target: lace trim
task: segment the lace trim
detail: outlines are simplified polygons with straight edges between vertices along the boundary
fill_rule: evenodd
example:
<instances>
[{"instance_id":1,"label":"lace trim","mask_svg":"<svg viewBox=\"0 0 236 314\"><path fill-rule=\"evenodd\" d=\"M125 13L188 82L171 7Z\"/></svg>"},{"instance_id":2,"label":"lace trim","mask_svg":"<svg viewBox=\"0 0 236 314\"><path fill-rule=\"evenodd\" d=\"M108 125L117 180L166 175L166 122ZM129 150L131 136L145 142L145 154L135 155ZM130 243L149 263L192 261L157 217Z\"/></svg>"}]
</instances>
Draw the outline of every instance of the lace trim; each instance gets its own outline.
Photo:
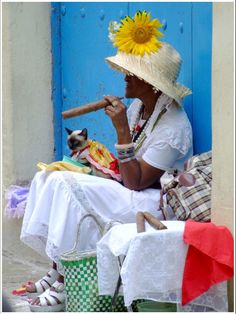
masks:
<instances>
[{"instance_id":1,"label":"lace trim","mask_svg":"<svg viewBox=\"0 0 236 314\"><path fill-rule=\"evenodd\" d=\"M41 255L55 262L58 266L58 272L63 275L64 273L63 267L60 262L60 255L58 247L54 246L56 245L48 239L48 225L44 224L40 224L40 226L37 222L37 229L39 229L37 236L26 233L21 236L22 243L23 242L31 248L36 251Z\"/></svg>"},{"instance_id":2,"label":"lace trim","mask_svg":"<svg viewBox=\"0 0 236 314\"><path fill-rule=\"evenodd\" d=\"M69 191L73 194L74 198L76 201L81 210L85 214L89 213L90 214L96 217L100 224L103 225L104 225L104 221L102 220L100 216L99 216L95 213L86 197L80 184L78 180L76 180L72 172L63 172L63 177L68 187Z\"/></svg>"}]
</instances>

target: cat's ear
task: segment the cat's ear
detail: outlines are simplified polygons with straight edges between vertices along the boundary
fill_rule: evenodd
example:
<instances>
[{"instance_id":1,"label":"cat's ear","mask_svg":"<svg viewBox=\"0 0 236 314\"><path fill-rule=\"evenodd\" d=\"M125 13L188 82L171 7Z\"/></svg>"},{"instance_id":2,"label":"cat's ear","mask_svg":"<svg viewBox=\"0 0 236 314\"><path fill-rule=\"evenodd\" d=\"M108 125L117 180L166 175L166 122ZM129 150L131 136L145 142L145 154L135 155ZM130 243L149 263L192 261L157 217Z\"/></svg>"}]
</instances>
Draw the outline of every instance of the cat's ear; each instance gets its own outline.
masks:
<instances>
[{"instance_id":1,"label":"cat's ear","mask_svg":"<svg viewBox=\"0 0 236 314\"><path fill-rule=\"evenodd\" d=\"M73 131L65 127L66 132L67 130L68 135L70 135L74 132Z\"/></svg>"},{"instance_id":2,"label":"cat's ear","mask_svg":"<svg viewBox=\"0 0 236 314\"><path fill-rule=\"evenodd\" d=\"M88 133L87 128L84 128L81 133L81 136L82 134L87 141L87 139Z\"/></svg>"}]
</instances>

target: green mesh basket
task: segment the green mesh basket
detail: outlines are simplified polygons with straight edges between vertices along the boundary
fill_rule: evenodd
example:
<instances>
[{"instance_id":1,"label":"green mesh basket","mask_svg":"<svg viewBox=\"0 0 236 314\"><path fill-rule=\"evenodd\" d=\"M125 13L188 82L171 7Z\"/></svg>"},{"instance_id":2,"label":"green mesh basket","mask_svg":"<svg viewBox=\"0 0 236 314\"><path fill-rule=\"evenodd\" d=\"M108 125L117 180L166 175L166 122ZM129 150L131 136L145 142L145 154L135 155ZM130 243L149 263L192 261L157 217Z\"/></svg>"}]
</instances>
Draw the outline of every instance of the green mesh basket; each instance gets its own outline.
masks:
<instances>
[{"instance_id":1,"label":"green mesh basket","mask_svg":"<svg viewBox=\"0 0 236 314\"><path fill-rule=\"evenodd\" d=\"M79 240L80 226L85 218L90 217L96 221L101 232L102 230L100 223L93 215L87 213L81 220L78 229L77 242L72 250L62 255L61 260L64 270L66 301L66 312L111 312L112 296L99 296L98 293L97 263L96 252L95 250L86 251L78 253L76 249ZM112 311L117 312L123 312L127 311L122 296L117 296L115 306Z\"/></svg>"},{"instance_id":2,"label":"green mesh basket","mask_svg":"<svg viewBox=\"0 0 236 314\"><path fill-rule=\"evenodd\" d=\"M176 305L177 304L171 303L163 303L154 301L150 301L144 300L144 301L137 304L138 312L177 312Z\"/></svg>"}]
</instances>

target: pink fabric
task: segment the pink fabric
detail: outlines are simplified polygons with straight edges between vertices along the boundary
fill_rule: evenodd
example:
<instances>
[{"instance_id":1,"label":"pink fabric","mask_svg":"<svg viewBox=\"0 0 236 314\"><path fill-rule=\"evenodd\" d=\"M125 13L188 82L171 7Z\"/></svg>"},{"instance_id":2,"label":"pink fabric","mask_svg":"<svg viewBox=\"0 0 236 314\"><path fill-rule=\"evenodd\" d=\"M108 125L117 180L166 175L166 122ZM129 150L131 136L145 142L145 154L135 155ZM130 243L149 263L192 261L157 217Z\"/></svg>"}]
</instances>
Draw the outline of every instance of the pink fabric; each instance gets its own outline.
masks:
<instances>
[{"instance_id":1,"label":"pink fabric","mask_svg":"<svg viewBox=\"0 0 236 314\"><path fill-rule=\"evenodd\" d=\"M234 240L229 230L224 226L217 226L212 223L205 223L188 220L185 225L184 236L184 242L189 245L188 251L185 264L182 286L182 304L184 305L208 290L213 285L232 278L234 273Z\"/></svg>"}]
</instances>

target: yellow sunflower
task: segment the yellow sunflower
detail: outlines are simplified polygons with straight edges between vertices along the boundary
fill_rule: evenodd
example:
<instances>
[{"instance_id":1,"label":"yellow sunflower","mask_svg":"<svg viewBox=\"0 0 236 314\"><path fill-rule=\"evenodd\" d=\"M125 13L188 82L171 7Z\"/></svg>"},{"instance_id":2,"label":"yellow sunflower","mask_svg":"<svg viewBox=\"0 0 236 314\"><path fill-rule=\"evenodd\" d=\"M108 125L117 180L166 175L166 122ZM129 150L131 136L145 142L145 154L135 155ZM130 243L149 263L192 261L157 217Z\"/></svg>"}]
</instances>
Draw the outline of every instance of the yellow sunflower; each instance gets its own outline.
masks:
<instances>
[{"instance_id":1,"label":"yellow sunflower","mask_svg":"<svg viewBox=\"0 0 236 314\"><path fill-rule=\"evenodd\" d=\"M133 18L128 16L121 21L121 25L117 31L114 41L114 46L117 46L119 51L143 56L145 52L149 54L155 52L162 46L158 39L164 35L157 29L162 26L158 19L154 19L151 21L150 13L147 14L146 11L138 11Z\"/></svg>"}]
</instances>

